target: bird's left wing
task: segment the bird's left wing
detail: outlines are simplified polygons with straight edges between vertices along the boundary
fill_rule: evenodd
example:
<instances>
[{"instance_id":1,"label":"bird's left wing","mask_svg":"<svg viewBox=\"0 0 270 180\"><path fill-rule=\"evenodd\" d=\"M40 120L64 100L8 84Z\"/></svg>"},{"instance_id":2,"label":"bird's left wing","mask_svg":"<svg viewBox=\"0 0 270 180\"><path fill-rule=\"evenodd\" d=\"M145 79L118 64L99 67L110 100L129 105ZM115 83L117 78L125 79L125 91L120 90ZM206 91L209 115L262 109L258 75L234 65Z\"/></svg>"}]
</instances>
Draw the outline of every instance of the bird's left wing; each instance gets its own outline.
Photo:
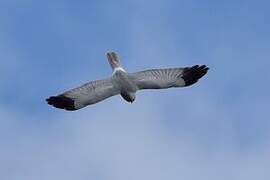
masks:
<instances>
[{"instance_id":1,"label":"bird's left wing","mask_svg":"<svg viewBox=\"0 0 270 180\"><path fill-rule=\"evenodd\" d=\"M196 66L182 68L178 68L156 69L152 69L138 72L129 74L130 78L134 81L138 88L139 89L163 89L173 87L182 87L189 86L195 83L202 77L206 74L209 68L204 65L198 66L200 65L194 65Z\"/></svg>"},{"instance_id":2,"label":"bird's left wing","mask_svg":"<svg viewBox=\"0 0 270 180\"><path fill-rule=\"evenodd\" d=\"M115 95L119 94L119 89L115 88L111 80L112 79L105 79L103 80L91 81L79 87L70 90L65 92L64 93L57 96L52 96L47 99L46 100L49 104L57 108L73 111L73 110L77 110L91 104L94 104L107 98Z\"/></svg>"}]
</instances>

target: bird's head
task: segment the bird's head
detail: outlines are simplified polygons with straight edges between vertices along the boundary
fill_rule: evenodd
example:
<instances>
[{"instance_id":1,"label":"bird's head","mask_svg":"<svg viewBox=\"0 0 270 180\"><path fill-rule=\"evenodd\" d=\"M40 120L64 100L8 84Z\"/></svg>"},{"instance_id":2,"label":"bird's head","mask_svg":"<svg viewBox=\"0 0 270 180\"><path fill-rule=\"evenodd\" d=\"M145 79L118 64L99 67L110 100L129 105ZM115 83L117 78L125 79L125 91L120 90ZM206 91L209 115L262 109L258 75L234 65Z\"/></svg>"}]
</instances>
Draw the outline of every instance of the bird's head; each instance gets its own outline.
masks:
<instances>
[{"instance_id":1,"label":"bird's head","mask_svg":"<svg viewBox=\"0 0 270 180\"><path fill-rule=\"evenodd\" d=\"M134 101L136 97L136 93L134 92L128 92L130 93L125 92L121 92L121 95L126 101L131 103L134 102Z\"/></svg>"}]
</instances>

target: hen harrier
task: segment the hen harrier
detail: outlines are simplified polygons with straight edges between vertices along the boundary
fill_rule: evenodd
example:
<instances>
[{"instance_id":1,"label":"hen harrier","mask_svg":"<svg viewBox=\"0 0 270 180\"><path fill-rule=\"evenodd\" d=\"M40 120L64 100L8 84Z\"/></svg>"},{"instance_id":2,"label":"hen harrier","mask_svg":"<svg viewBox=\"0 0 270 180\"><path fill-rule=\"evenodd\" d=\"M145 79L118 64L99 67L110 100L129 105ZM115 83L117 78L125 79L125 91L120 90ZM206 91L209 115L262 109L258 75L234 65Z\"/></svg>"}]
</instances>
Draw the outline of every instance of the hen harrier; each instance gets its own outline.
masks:
<instances>
[{"instance_id":1,"label":"hen harrier","mask_svg":"<svg viewBox=\"0 0 270 180\"><path fill-rule=\"evenodd\" d=\"M113 71L112 75L110 78L99 80L89 82L81 86L67 91L57 96L52 96L45 100L50 104L55 107L71 111L77 110L89 105L94 104L105 99L115 95L119 94L127 101L132 103L135 99L136 95L136 91L144 89L164 89L174 87L184 87L189 86L195 83L202 77L206 74L209 68L205 65L195 65L191 67L178 68L156 69L152 69L133 73L129 73L124 70L116 53L110 51L107 55L108 61Z\"/></svg>"}]
</instances>

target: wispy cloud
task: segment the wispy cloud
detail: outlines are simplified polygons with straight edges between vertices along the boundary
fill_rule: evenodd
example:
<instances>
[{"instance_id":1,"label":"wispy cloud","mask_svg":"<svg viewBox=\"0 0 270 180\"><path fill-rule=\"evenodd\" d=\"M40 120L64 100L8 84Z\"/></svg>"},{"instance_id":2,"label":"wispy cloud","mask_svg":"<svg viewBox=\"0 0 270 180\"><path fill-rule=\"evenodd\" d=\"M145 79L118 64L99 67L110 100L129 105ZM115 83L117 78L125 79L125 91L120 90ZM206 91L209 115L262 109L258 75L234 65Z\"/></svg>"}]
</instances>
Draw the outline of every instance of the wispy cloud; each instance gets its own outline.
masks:
<instances>
[{"instance_id":1,"label":"wispy cloud","mask_svg":"<svg viewBox=\"0 0 270 180\"><path fill-rule=\"evenodd\" d=\"M196 137L185 134L179 136L166 128L165 123L160 110L160 106L153 104L153 98L144 98L143 102L132 105L120 104L115 97L111 103L105 103L99 107L94 107L95 111L90 109L73 114L53 115L45 125L38 121L48 120L47 118L33 119L6 111L0 111L3 119L1 130L2 134L1 147L1 178L15 179L19 178L34 179L71 179L75 178L84 179L92 178L97 179L177 179L181 178L190 179L228 179L253 179L259 177L266 180L269 175L267 170L270 150L268 145L263 150L245 151L238 150L233 147L221 149L209 146L204 143L198 143ZM106 113L99 113L104 108L108 109ZM216 138L212 143L220 144ZM210 130L216 127L211 126Z\"/></svg>"}]
</instances>

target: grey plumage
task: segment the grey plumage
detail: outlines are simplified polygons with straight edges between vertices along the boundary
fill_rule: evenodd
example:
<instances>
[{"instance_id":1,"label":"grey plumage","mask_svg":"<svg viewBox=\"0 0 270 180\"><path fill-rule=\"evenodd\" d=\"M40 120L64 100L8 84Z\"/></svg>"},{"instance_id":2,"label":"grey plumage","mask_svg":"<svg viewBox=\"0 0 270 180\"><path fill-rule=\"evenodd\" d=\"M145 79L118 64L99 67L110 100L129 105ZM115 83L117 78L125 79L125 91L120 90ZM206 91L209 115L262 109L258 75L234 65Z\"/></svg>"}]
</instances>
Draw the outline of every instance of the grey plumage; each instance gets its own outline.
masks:
<instances>
[{"instance_id":1,"label":"grey plumage","mask_svg":"<svg viewBox=\"0 0 270 180\"><path fill-rule=\"evenodd\" d=\"M80 109L84 107L101 101L109 97L119 94L128 102L133 102L136 97L136 91L144 89L162 89L174 87L182 87L189 86L195 83L202 77L206 74L209 68L204 65L201 66L197 65L191 67L181 68L155 69L147 70L134 73L128 73L124 70L120 64L120 61L115 52L107 53L107 57L113 71L112 77L107 79L92 81L81 86L70 90L63 93L57 96L53 96L47 99L48 104L61 109L70 110L70 111Z\"/></svg>"},{"instance_id":2,"label":"grey plumage","mask_svg":"<svg viewBox=\"0 0 270 180\"><path fill-rule=\"evenodd\" d=\"M177 87L184 86L185 84L183 79L181 78L184 68L169 68L167 69L155 69L147 70L130 74L131 79L135 82L139 89L163 89L173 87Z\"/></svg>"}]
</instances>

